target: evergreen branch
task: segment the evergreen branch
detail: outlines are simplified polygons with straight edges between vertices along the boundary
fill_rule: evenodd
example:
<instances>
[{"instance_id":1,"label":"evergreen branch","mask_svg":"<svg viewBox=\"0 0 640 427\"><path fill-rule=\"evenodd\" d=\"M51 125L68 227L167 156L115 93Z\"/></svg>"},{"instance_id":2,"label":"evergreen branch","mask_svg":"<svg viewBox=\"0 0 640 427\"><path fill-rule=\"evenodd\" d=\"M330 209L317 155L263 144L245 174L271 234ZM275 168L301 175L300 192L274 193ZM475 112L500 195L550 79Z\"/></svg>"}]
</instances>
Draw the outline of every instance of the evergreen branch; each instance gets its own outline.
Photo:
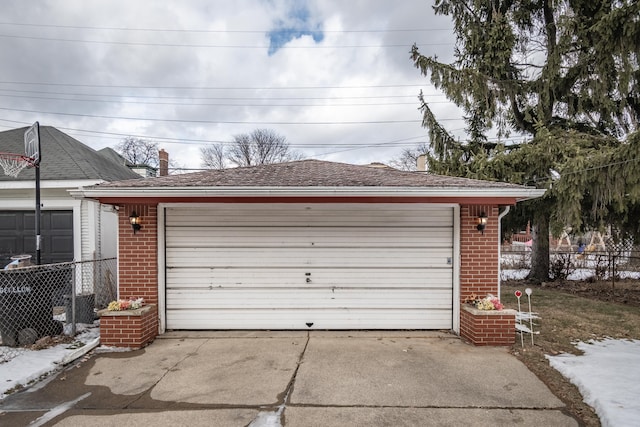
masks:
<instances>
[{"instance_id":1,"label":"evergreen branch","mask_svg":"<svg viewBox=\"0 0 640 427\"><path fill-rule=\"evenodd\" d=\"M422 126L428 130L430 140L430 144L435 154L441 159L445 157L447 151L455 148L459 148L460 144L442 127L425 101L422 91L419 96L420 104L421 102L420 110L423 114Z\"/></svg>"}]
</instances>

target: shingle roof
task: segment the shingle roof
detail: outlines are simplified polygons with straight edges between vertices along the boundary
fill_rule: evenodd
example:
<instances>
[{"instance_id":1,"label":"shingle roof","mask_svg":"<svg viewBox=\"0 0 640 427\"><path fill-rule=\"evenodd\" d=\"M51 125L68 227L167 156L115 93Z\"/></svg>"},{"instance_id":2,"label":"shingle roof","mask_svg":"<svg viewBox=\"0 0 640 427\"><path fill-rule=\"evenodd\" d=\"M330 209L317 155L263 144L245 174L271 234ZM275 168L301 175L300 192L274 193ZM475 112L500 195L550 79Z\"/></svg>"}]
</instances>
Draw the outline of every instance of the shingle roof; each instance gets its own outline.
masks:
<instances>
[{"instance_id":1,"label":"shingle roof","mask_svg":"<svg viewBox=\"0 0 640 427\"><path fill-rule=\"evenodd\" d=\"M285 163L199 172L167 176L134 181L130 180L100 184L97 188L168 188L191 187L409 187L456 188L502 188L507 189L526 188L519 185L504 183L436 175L422 172L406 172L393 169L379 168L315 160L303 160Z\"/></svg>"},{"instance_id":2,"label":"shingle roof","mask_svg":"<svg viewBox=\"0 0 640 427\"><path fill-rule=\"evenodd\" d=\"M121 155L110 147L106 147L97 151L101 155L119 164L127 166L133 166L133 164L127 160Z\"/></svg>"},{"instance_id":3,"label":"shingle roof","mask_svg":"<svg viewBox=\"0 0 640 427\"><path fill-rule=\"evenodd\" d=\"M40 176L42 180L76 180L95 179L109 181L137 178L141 177L125 166L83 144L79 141L51 126L40 126L41 154ZM0 152L24 153L24 133L27 127L0 132ZM21 171L17 178L4 175L0 169L0 181L26 181L35 179L35 171L31 167Z\"/></svg>"}]
</instances>

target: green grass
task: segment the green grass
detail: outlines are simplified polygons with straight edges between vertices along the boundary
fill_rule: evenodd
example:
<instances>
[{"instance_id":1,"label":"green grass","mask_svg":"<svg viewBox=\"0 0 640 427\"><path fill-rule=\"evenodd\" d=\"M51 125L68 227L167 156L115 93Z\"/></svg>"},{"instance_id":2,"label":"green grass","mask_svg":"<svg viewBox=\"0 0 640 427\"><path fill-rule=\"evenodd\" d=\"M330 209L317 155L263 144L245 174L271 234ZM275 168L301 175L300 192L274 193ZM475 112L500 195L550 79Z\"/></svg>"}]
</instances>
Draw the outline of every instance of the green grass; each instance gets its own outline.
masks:
<instances>
[{"instance_id":1,"label":"green grass","mask_svg":"<svg viewBox=\"0 0 640 427\"><path fill-rule=\"evenodd\" d=\"M640 308L592 299L566 293L556 288L548 289L537 287L532 287L532 311L537 312L540 317L537 321L540 334L535 336L538 346L552 354L560 352L566 352L577 353L573 343L577 341L587 341L593 339L602 339L607 337L625 339L640 339ZM513 293L517 289L523 289L512 284L505 284L502 289L502 300L508 308L517 308L517 300ZM528 306L525 294L521 299L522 309L527 310Z\"/></svg>"}]
</instances>

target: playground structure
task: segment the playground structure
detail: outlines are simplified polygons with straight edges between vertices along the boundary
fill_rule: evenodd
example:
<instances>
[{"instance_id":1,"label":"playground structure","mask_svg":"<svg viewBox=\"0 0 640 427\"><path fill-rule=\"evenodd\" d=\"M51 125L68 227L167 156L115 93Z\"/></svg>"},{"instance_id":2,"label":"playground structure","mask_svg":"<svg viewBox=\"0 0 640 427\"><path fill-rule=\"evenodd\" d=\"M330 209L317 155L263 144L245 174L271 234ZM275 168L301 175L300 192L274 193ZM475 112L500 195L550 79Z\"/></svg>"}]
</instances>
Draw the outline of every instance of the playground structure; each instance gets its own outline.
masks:
<instances>
[{"instance_id":1,"label":"playground structure","mask_svg":"<svg viewBox=\"0 0 640 427\"><path fill-rule=\"evenodd\" d=\"M557 252L576 252L580 255L593 252L604 252L609 251L606 242L611 241L611 236L608 231L604 235L599 231L592 231L580 236L575 236L572 238L571 233L572 229L567 226L562 232L558 238L549 235L550 250ZM502 246L510 246L512 251L523 251L531 250L533 239L529 224L524 232L513 234L508 241ZM583 243L588 240L588 244Z\"/></svg>"}]
</instances>

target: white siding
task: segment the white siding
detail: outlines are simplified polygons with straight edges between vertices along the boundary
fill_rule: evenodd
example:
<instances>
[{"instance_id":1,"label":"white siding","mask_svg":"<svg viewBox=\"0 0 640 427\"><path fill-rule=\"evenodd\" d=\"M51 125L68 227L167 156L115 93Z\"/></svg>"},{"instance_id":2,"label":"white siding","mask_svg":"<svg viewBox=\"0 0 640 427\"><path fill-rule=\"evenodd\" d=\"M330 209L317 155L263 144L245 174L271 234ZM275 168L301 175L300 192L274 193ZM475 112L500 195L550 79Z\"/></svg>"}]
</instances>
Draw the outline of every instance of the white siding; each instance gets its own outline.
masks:
<instances>
[{"instance_id":1,"label":"white siding","mask_svg":"<svg viewBox=\"0 0 640 427\"><path fill-rule=\"evenodd\" d=\"M314 329L452 329L453 295L453 208L418 204L217 204L206 207L170 207L166 209L166 324L168 329L306 329L311 322Z\"/></svg>"},{"instance_id":2,"label":"white siding","mask_svg":"<svg viewBox=\"0 0 640 427\"><path fill-rule=\"evenodd\" d=\"M117 212L111 206L105 205L100 206L100 225L101 229L100 244L99 250L102 258L111 258L117 256L117 241L118 219Z\"/></svg>"},{"instance_id":3,"label":"white siding","mask_svg":"<svg viewBox=\"0 0 640 427\"><path fill-rule=\"evenodd\" d=\"M94 240L92 235L93 231L91 225L93 221L90 217L92 214L92 203L88 200L81 200L81 248L82 246L81 260L87 260L92 259L93 251L93 246Z\"/></svg>"}]
</instances>

